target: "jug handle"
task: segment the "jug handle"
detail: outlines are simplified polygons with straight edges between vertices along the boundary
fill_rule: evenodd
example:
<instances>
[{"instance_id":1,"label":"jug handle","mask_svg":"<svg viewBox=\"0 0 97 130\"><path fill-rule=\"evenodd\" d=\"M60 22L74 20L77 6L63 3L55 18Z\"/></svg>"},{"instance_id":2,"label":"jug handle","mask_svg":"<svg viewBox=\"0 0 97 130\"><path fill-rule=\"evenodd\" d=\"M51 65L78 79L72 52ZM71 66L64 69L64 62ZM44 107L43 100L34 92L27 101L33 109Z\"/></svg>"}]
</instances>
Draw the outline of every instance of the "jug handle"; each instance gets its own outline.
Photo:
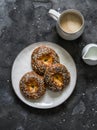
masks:
<instances>
[{"instance_id":1,"label":"jug handle","mask_svg":"<svg viewBox=\"0 0 97 130\"><path fill-rule=\"evenodd\" d=\"M55 10L54 9L50 9L48 13L53 19L57 21L59 18L61 14Z\"/></svg>"}]
</instances>

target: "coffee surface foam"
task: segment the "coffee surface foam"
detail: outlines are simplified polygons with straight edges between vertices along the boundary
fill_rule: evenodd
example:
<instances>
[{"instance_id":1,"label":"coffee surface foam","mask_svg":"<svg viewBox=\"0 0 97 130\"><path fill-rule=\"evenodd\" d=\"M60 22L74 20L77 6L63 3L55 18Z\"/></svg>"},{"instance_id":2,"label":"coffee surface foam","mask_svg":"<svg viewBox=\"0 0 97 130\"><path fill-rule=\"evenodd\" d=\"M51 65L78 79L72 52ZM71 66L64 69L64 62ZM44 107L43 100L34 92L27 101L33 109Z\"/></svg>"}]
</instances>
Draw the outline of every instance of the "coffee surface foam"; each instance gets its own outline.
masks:
<instances>
[{"instance_id":1,"label":"coffee surface foam","mask_svg":"<svg viewBox=\"0 0 97 130\"><path fill-rule=\"evenodd\" d=\"M68 14L63 15L60 21L61 28L64 29L62 30L68 33L73 33L77 32L80 28L82 24L82 20L81 20L80 16L76 15L78 14L70 13L66 13Z\"/></svg>"}]
</instances>

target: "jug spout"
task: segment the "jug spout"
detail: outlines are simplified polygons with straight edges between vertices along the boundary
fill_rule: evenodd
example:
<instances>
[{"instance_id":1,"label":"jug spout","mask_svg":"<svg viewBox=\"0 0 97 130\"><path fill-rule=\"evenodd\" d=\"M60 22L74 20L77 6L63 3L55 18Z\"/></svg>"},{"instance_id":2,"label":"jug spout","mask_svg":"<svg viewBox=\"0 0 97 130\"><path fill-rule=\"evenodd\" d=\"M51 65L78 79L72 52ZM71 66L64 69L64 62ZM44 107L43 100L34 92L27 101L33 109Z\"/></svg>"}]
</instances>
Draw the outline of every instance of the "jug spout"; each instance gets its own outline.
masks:
<instances>
[{"instance_id":1,"label":"jug spout","mask_svg":"<svg viewBox=\"0 0 97 130\"><path fill-rule=\"evenodd\" d=\"M96 65L97 63L97 45L95 44L89 44L85 46L82 51L82 58L85 63L89 65Z\"/></svg>"},{"instance_id":2,"label":"jug spout","mask_svg":"<svg viewBox=\"0 0 97 130\"><path fill-rule=\"evenodd\" d=\"M88 59L84 58L82 58L85 63L89 65L97 65L97 60Z\"/></svg>"}]
</instances>

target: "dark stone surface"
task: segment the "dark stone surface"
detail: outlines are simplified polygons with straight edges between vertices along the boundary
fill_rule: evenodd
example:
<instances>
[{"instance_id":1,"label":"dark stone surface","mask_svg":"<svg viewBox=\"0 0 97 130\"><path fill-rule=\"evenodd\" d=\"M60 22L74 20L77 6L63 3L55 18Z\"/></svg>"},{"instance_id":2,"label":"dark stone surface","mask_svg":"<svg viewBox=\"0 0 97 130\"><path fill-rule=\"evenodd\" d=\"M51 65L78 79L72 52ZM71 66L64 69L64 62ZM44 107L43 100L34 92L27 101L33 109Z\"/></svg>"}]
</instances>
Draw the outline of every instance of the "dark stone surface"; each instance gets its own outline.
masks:
<instances>
[{"instance_id":1,"label":"dark stone surface","mask_svg":"<svg viewBox=\"0 0 97 130\"><path fill-rule=\"evenodd\" d=\"M97 1L95 0L0 0L0 130L59 130L97 130L97 66L90 67L84 63L81 59L81 52L83 47L87 44L91 42L97 43ZM75 90L69 99L61 105L55 108L47 110L42 110L31 108L20 101L15 94L12 88L11 81L11 68L15 58L20 51L27 46L33 43L39 41L49 41L54 42L58 44L64 48L71 54L75 61L77 68L78 74L78 78ZM83 34L79 39L72 41L66 41L60 38L56 32L55 25L55 21L49 17L47 13L50 8L54 8L60 12L66 9L72 8L77 9L82 12L85 18L86 25L85 30Z\"/></svg>"}]
</instances>

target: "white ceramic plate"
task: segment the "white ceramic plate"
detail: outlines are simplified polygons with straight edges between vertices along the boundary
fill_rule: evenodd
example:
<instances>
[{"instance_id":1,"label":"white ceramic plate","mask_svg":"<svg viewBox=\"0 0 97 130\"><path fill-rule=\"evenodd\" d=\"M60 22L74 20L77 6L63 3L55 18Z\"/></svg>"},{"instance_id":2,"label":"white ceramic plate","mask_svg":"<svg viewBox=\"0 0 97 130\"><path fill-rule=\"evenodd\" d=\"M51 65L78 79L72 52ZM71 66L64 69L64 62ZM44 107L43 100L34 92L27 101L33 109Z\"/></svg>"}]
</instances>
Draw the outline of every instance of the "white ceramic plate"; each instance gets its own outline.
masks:
<instances>
[{"instance_id":1,"label":"white ceramic plate","mask_svg":"<svg viewBox=\"0 0 97 130\"><path fill-rule=\"evenodd\" d=\"M14 90L16 94L19 98L22 101L26 104L32 107L45 109L50 108L56 107L57 106L64 102L71 94L73 91L75 87L77 77L76 68L75 64L72 58L68 52L66 50L59 46L53 43L45 42L38 42L40 43L35 43L29 46L22 50L16 58L13 64L12 71L12 85ZM53 92L49 90L46 91L45 95L40 98L40 99L32 101L25 98L24 97L21 93L19 87L19 82L22 76L26 73L30 71L32 71L31 64L31 57L32 51L37 47L41 45L45 45L55 50L59 56L60 58L60 63L65 65L70 73L71 77L70 84L61 92Z\"/></svg>"}]
</instances>

